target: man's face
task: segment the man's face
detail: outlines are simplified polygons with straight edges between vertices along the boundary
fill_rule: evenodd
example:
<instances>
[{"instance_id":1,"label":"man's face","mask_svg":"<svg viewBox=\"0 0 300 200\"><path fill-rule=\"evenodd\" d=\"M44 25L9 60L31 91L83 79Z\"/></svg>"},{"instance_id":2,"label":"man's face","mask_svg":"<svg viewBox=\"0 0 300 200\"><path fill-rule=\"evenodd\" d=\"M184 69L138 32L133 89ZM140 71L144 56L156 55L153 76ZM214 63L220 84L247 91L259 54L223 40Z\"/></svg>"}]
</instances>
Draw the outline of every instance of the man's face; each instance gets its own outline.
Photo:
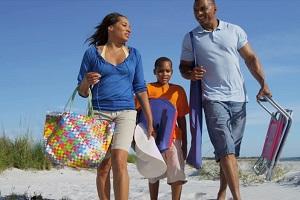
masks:
<instances>
[{"instance_id":1,"label":"man's face","mask_svg":"<svg viewBox=\"0 0 300 200\"><path fill-rule=\"evenodd\" d=\"M216 11L216 7L214 3L213 3L209 0L199 0L194 3L194 14L196 19L202 26L206 27L206 26L211 24L215 18Z\"/></svg>"}]
</instances>

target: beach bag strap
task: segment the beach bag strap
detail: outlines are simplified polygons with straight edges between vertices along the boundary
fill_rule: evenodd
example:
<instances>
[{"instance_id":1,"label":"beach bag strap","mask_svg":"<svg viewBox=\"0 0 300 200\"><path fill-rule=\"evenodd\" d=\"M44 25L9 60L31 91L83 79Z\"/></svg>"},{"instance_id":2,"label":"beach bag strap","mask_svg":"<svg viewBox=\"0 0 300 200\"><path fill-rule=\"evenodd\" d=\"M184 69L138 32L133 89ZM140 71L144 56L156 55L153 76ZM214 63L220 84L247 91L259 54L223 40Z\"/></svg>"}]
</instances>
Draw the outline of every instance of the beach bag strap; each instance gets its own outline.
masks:
<instances>
[{"instance_id":1,"label":"beach bag strap","mask_svg":"<svg viewBox=\"0 0 300 200\"><path fill-rule=\"evenodd\" d=\"M64 108L64 112L70 112L76 95L78 92L79 86L77 86L74 90L72 94L68 100ZM94 112L92 104L92 93L90 88L89 87L88 94L89 94L87 98L87 116L93 116L94 114Z\"/></svg>"}]
</instances>

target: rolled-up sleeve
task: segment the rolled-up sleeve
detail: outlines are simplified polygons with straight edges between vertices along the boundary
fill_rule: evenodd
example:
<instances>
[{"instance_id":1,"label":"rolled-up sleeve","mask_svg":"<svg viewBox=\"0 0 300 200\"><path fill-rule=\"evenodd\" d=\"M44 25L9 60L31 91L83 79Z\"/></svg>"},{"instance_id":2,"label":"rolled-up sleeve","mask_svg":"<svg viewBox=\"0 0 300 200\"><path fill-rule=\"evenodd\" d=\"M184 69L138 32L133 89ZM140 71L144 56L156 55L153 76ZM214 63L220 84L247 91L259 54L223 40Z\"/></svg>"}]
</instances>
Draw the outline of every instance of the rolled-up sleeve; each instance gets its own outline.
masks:
<instances>
[{"instance_id":1,"label":"rolled-up sleeve","mask_svg":"<svg viewBox=\"0 0 300 200\"><path fill-rule=\"evenodd\" d=\"M85 75L88 71L91 65L90 53L90 49L89 49L85 51L81 64L79 73L77 78L78 84L79 85L83 79Z\"/></svg>"},{"instance_id":2,"label":"rolled-up sleeve","mask_svg":"<svg viewBox=\"0 0 300 200\"><path fill-rule=\"evenodd\" d=\"M137 59L135 71L133 82L133 90L135 94L138 93L142 92L147 90L146 85L146 83L144 77L142 61L141 56L136 50L136 59Z\"/></svg>"}]
</instances>

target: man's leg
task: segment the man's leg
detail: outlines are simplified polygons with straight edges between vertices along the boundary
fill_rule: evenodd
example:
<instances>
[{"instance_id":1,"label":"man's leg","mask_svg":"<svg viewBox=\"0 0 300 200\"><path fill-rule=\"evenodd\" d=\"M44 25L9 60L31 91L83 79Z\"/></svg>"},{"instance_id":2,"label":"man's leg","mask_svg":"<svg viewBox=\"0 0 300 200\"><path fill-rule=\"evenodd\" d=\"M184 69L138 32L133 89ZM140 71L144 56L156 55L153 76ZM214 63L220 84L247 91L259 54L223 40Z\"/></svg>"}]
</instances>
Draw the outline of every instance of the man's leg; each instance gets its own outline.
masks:
<instances>
[{"instance_id":1,"label":"man's leg","mask_svg":"<svg viewBox=\"0 0 300 200\"><path fill-rule=\"evenodd\" d=\"M225 200L226 196L227 183L226 179L224 175L224 173L220 164L220 186L217 198L217 200Z\"/></svg>"},{"instance_id":2,"label":"man's leg","mask_svg":"<svg viewBox=\"0 0 300 200\"><path fill-rule=\"evenodd\" d=\"M113 184L114 190L115 200L128 200L129 192L129 179L127 167L127 162L128 152L124 150L118 149L112 149L112 154L111 158L112 162L113 178Z\"/></svg>"},{"instance_id":3,"label":"man's leg","mask_svg":"<svg viewBox=\"0 0 300 200\"><path fill-rule=\"evenodd\" d=\"M240 194L239 181L238 168L237 161L235 155L231 154L230 154L223 157L220 160L220 165L225 177L226 181L227 182L233 196L233 199L236 200L240 200L241 198Z\"/></svg>"},{"instance_id":4,"label":"man's leg","mask_svg":"<svg viewBox=\"0 0 300 200\"><path fill-rule=\"evenodd\" d=\"M210 101L204 101L204 108L207 126L210 138L215 150L216 159L220 161L220 189L218 195L218 199L224 199L226 192L226 185L228 184L232 193L234 199L240 199L238 171L236 156L239 156L240 146L245 126L246 118L246 104L243 102L232 102Z\"/></svg>"},{"instance_id":5,"label":"man's leg","mask_svg":"<svg viewBox=\"0 0 300 200\"><path fill-rule=\"evenodd\" d=\"M182 186L182 181L179 181L171 184L172 196L172 200L180 200L181 196Z\"/></svg>"},{"instance_id":6,"label":"man's leg","mask_svg":"<svg viewBox=\"0 0 300 200\"><path fill-rule=\"evenodd\" d=\"M111 162L111 158L109 157L101 162L100 166L97 169L97 173L96 184L97 188L98 196L100 200L109 200L110 198L110 178Z\"/></svg>"},{"instance_id":7,"label":"man's leg","mask_svg":"<svg viewBox=\"0 0 300 200\"><path fill-rule=\"evenodd\" d=\"M153 200L157 200L158 198L159 185L159 181L158 181L154 183L150 183L150 182L148 183L149 187L150 199Z\"/></svg>"}]
</instances>

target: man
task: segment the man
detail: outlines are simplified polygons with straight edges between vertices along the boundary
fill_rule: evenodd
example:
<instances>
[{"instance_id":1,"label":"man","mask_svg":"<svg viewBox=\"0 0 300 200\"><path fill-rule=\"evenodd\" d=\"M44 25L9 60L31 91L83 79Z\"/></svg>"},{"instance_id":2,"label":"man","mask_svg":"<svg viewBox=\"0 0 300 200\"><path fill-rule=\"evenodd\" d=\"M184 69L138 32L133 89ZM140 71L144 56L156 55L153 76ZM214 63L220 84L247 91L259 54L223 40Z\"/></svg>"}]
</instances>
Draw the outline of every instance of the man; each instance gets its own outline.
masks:
<instances>
[{"instance_id":1,"label":"man","mask_svg":"<svg viewBox=\"0 0 300 200\"><path fill-rule=\"evenodd\" d=\"M256 98L261 98L264 96L271 96L270 90L265 80L262 67L258 59L247 40L247 35L240 27L220 20L216 16L217 7L214 0L195 0L194 5L194 14L196 19L201 25L192 30L192 38L189 33L185 35L183 42L181 55L180 70L183 77L193 81L202 80L202 103L204 110L208 132L215 151L214 151L216 160L220 165L220 186L217 199L224 200L226 196L226 189L228 184L234 200L241 199L239 186L238 167L236 157L238 157L246 120L246 103L247 99L244 82L239 65L239 55L243 58L248 68L261 87ZM196 66L193 68L195 60Z\"/></svg>"}]
</instances>

